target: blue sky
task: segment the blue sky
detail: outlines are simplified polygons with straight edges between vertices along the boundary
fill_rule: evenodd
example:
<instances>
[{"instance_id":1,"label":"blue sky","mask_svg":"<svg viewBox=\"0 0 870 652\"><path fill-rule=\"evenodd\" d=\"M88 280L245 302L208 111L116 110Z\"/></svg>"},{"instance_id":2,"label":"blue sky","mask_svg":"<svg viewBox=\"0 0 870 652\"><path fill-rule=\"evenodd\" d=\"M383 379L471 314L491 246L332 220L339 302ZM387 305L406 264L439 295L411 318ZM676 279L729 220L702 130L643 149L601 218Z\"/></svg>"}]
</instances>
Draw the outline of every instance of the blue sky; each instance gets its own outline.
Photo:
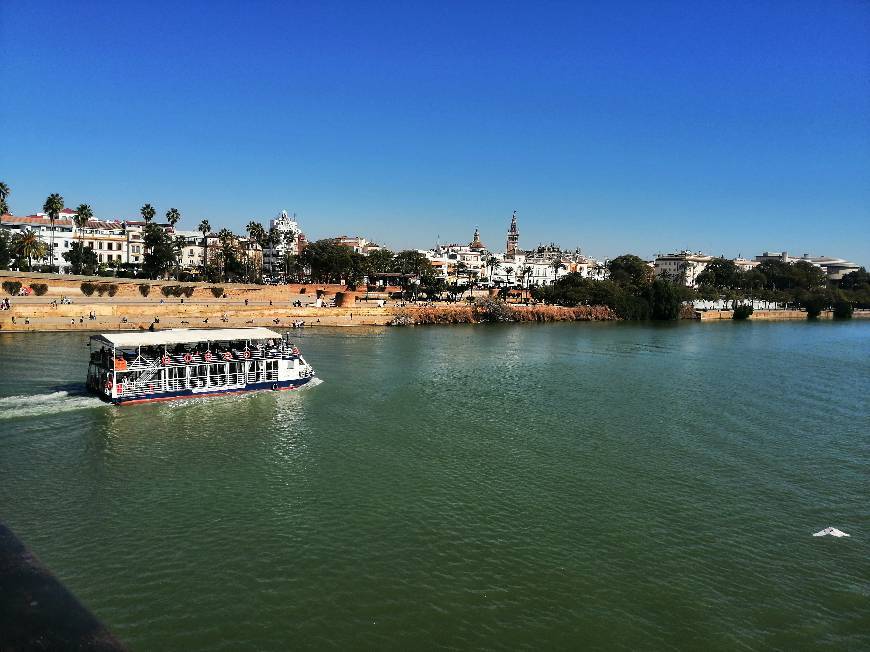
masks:
<instances>
[{"instance_id":1,"label":"blue sky","mask_svg":"<svg viewBox=\"0 0 870 652\"><path fill-rule=\"evenodd\" d=\"M767 248L849 257L870 265L870 5L864 1L775 2L286 2L5 2L0 3L0 76L2 80L0 177L13 188L9 203L17 215L36 211L49 192L60 192L70 206L89 202L100 217L134 217L143 203L182 210L184 227L192 228L202 218L239 230L251 219L266 220L282 208L296 212L309 237L360 233L398 248L469 239L478 224L485 243L501 248L512 210L519 211L522 246L552 241L604 258L631 251L644 256L685 247L713 253L754 255Z\"/></svg>"}]
</instances>

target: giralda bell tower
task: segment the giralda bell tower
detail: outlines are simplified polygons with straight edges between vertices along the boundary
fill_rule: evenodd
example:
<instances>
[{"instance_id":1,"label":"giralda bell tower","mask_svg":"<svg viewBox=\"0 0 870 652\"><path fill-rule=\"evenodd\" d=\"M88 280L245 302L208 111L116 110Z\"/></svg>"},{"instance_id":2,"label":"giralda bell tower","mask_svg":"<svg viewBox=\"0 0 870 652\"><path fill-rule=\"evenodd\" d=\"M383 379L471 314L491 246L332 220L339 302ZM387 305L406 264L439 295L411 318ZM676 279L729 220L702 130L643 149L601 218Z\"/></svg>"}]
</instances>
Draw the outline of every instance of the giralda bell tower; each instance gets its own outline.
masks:
<instances>
[{"instance_id":1,"label":"giralda bell tower","mask_svg":"<svg viewBox=\"0 0 870 652\"><path fill-rule=\"evenodd\" d=\"M519 233L517 225L517 211L514 211L512 217L510 227L507 235L506 250L506 255L511 255L517 253L519 250L518 244L519 240Z\"/></svg>"}]
</instances>

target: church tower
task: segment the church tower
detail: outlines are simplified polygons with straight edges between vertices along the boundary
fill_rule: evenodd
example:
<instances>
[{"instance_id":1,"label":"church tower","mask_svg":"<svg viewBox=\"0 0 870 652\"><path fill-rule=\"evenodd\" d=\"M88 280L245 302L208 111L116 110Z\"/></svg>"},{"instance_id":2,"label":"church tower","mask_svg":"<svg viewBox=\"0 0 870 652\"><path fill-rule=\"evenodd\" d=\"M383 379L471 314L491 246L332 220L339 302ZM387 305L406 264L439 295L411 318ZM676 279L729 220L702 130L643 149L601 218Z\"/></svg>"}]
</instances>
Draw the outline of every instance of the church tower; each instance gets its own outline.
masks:
<instances>
[{"instance_id":1,"label":"church tower","mask_svg":"<svg viewBox=\"0 0 870 652\"><path fill-rule=\"evenodd\" d=\"M514 211L512 217L511 222L507 236L506 251L506 255L513 255L519 251L518 243L519 241L519 233L517 225L517 211Z\"/></svg>"},{"instance_id":2,"label":"church tower","mask_svg":"<svg viewBox=\"0 0 870 652\"><path fill-rule=\"evenodd\" d=\"M480 240L479 228L476 227L474 233L472 242L469 245L469 249L477 251L485 249L485 245Z\"/></svg>"}]
</instances>

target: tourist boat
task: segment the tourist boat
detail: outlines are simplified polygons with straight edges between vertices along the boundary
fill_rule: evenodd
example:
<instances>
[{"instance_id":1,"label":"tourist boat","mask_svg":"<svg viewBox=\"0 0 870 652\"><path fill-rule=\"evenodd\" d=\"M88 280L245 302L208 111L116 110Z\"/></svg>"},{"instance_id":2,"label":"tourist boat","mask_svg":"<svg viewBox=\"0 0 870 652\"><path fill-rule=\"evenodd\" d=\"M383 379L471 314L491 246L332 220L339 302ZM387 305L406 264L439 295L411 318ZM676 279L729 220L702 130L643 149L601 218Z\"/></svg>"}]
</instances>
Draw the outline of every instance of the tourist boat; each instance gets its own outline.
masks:
<instances>
[{"instance_id":1,"label":"tourist boat","mask_svg":"<svg viewBox=\"0 0 870 652\"><path fill-rule=\"evenodd\" d=\"M115 405L261 390L286 390L295 389L309 382L314 377L314 371L287 337L266 328L238 328L234 329L172 329L161 331L114 333L95 335L90 338L91 352L87 378L87 389Z\"/></svg>"}]
</instances>

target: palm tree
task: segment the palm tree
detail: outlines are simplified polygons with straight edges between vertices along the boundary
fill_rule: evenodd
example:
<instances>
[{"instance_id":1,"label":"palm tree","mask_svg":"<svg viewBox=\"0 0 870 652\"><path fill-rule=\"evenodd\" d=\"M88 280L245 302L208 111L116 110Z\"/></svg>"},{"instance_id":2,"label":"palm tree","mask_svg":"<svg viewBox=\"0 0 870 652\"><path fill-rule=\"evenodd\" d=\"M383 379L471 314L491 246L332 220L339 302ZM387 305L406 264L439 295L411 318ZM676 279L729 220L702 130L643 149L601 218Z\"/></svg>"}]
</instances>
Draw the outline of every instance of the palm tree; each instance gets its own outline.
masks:
<instances>
[{"instance_id":1,"label":"palm tree","mask_svg":"<svg viewBox=\"0 0 870 652\"><path fill-rule=\"evenodd\" d=\"M218 233L218 238L221 244L222 256L222 279L226 282L226 266L227 254L232 242L235 238L235 236L229 229L223 228Z\"/></svg>"},{"instance_id":2,"label":"palm tree","mask_svg":"<svg viewBox=\"0 0 870 652\"><path fill-rule=\"evenodd\" d=\"M81 231L86 228L88 223L93 217L93 212L90 206L86 204L80 204L76 209L76 213L73 219L75 225L79 231L78 235L80 240L82 237Z\"/></svg>"},{"instance_id":3,"label":"palm tree","mask_svg":"<svg viewBox=\"0 0 870 652\"><path fill-rule=\"evenodd\" d=\"M170 208L165 214L167 221L173 229L178 222L181 218L181 213L175 208Z\"/></svg>"},{"instance_id":4,"label":"palm tree","mask_svg":"<svg viewBox=\"0 0 870 652\"><path fill-rule=\"evenodd\" d=\"M531 275L532 271L532 267L527 265L521 268L520 273L521 284L522 286L525 280L525 287L528 288L528 281Z\"/></svg>"},{"instance_id":5,"label":"palm tree","mask_svg":"<svg viewBox=\"0 0 870 652\"><path fill-rule=\"evenodd\" d=\"M282 237L282 240L285 247L284 261L285 277L285 282L288 275L289 275L288 260L288 254L292 251L292 247L297 235L296 232L291 229L284 233Z\"/></svg>"},{"instance_id":6,"label":"palm tree","mask_svg":"<svg viewBox=\"0 0 870 652\"><path fill-rule=\"evenodd\" d=\"M8 207L6 200L11 192L9 186L4 182L0 181L0 215L5 214L9 212Z\"/></svg>"},{"instance_id":7,"label":"palm tree","mask_svg":"<svg viewBox=\"0 0 870 652\"><path fill-rule=\"evenodd\" d=\"M28 267L28 271L31 271L32 263L32 259L42 259L46 254L46 246L34 231L28 230L16 236L13 247L18 257L27 259Z\"/></svg>"},{"instance_id":8,"label":"palm tree","mask_svg":"<svg viewBox=\"0 0 870 652\"><path fill-rule=\"evenodd\" d=\"M148 224L155 217L156 211L153 206L147 203L140 208L140 213L144 221Z\"/></svg>"},{"instance_id":9,"label":"palm tree","mask_svg":"<svg viewBox=\"0 0 870 652\"><path fill-rule=\"evenodd\" d=\"M197 230L201 232L203 236L203 261L202 265L203 269L203 277L205 276L207 260L207 237L211 230L209 220L205 219L200 222Z\"/></svg>"},{"instance_id":10,"label":"palm tree","mask_svg":"<svg viewBox=\"0 0 870 652\"><path fill-rule=\"evenodd\" d=\"M43 211L49 216L51 230L50 235L50 241L49 264L52 269L54 265L54 239L55 221L58 219L60 211L64 209L64 200L62 196L57 193L52 193L46 200L43 207Z\"/></svg>"},{"instance_id":11,"label":"palm tree","mask_svg":"<svg viewBox=\"0 0 870 652\"><path fill-rule=\"evenodd\" d=\"M510 278L513 273L514 273L514 269L511 265L505 269L505 272L507 280L507 284L509 287L510 283Z\"/></svg>"},{"instance_id":12,"label":"palm tree","mask_svg":"<svg viewBox=\"0 0 870 652\"><path fill-rule=\"evenodd\" d=\"M486 260L486 265L490 271L490 283L493 279L494 270L501 267L501 263L495 256L491 256Z\"/></svg>"},{"instance_id":13,"label":"palm tree","mask_svg":"<svg viewBox=\"0 0 870 652\"><path fill-rule=\"evenodd\" d=\"M554 269L554 284L557 278L559 270L566 267L562 261L558 257L551 262L549 266Z\"/></svg>"},{"instance_id":14,"label":"palm tree","mask_svg":"<svg viewBox=\"0 0 870 652\"><path fill-rule=\"evenodd\" d=\"M176 276L176 280L179 280L180 275L183 264L183 258L184 248L187 243L186 238L178 234L173 240L173 248L176 255L177 271Z\"/></svg>"},{"instance_id":15,"label":"palm tree","mask_svg":"<svg viewBox=\"0 0 870 652\"><path fill-rule=\"evenodd\" d=\"M455 288L454 295L456 294L456 290L458 290L460 276L467 274L468 270L468 265L464 262L459 262L456 266L455 272L456 278Z\"/></svg>"},{"instance_id":16,"label":"palm tree","mask_svg":"<svg viewBox=\"0 0 870 652\"><path fill-rule=\"evenodd\" d=\"M249 236L250 242L258 245L265 250L264 243L266 233L263 225L255 221L250 221L246 226L246 230Z\"/></svg>"}]
</instances>

